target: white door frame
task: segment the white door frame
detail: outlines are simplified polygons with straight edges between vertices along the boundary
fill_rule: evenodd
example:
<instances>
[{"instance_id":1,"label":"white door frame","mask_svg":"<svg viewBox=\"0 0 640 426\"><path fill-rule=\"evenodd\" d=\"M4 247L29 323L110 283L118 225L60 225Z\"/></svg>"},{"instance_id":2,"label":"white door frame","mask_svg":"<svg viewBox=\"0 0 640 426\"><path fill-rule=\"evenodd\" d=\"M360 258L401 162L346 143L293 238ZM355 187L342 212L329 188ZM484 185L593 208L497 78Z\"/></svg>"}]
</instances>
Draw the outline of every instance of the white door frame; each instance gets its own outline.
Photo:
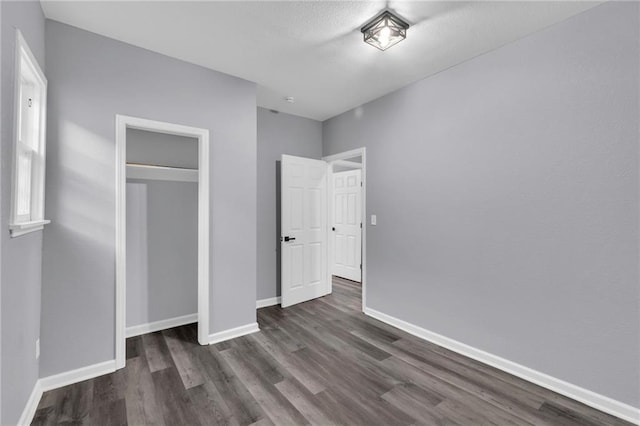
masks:
<instances>
[{"instance_id":1,"label":"white door frame","mask_svg":"<svg viewBox=\"0 0 640 426\"><path fill-rule=\"evenodd\" d=\"M209 344L209 221L210 189L209 172L210 168L209 141L209 131L204 129L122 115L116 115L116 234L115 252L116 261L116 277L115 300L116 304L115 319L115 351L116 369L124 368L126 360L126 250L126 132L127 128L194 138L198 138L198 340L201 345Z\"/></svg>"},{"instance_id":2,"label":"white door frame","mask_svg":"<svg viewBox=\"0 0 640 426\"><path fill-rule=\"evenodd\" d=\"M362 147L348 151L323 157L323 160L329 163L329 170L328 174L329 178L333 175L333 164L339 164L355 166L358 163L352 163L345 160L360 156L362 161L361 166L362 191L361 198L361 220L363 225L362 230L362 254L361 258L362 264L361 282L362 288L362 311L364 311L366 304L366 246L367 223L366 222L366 189L367 185L366 172L366 148ZM328 191L328 203L329 215L333 206L333 190L332 185L327 185ZM327 261L328 269L328 293L332 293L331 267L333 263ZM334 254L333 252L334 248L330 238L329 237L328 251L328 259L332 259ZM330 226L326 229L329 233Z\"/></svg>"}]
</instances>

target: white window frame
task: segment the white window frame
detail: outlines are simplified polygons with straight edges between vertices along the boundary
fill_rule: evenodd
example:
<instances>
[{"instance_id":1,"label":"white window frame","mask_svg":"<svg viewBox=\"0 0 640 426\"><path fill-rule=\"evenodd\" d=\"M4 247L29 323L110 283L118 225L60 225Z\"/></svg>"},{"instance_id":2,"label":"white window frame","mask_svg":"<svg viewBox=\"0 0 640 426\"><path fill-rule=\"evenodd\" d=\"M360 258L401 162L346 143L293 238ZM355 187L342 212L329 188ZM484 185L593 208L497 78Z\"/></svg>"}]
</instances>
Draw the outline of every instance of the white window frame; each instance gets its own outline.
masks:
<instances>
[{"instance_id":1,"label":"white window frame","mask_svg":"<svg viewBox=\"0 0 640 426\"><path fill-rule=\"evenodd\" d=\"M45 224L51 222L44 219L44 202L46 151L46 116L47 94L47 80L44 74L22 34L19 30L16 30L16 47L14 84L14 149L13 164L10 230L11 236L15 237L43 229ZM36 139L31 162L29 214L18 215L18 184L20 151L25 149L25 144L19 140L21 121L21 106L20 99L21 89L23 78L34 84L34 96L35 106L39 111L34 135Z\"/></svg>"}]
</instances>

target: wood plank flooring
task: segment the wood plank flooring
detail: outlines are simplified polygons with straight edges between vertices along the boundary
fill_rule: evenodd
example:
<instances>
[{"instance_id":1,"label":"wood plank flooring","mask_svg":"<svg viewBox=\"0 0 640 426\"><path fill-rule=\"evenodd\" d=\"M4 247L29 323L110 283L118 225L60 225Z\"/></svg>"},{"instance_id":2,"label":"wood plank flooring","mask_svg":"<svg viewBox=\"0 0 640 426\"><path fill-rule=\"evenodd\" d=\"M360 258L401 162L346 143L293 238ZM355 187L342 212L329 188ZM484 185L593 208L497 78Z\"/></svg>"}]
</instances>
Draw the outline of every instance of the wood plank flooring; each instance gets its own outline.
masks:
<instances>
[{"instance_id":1,"label":"wood plank flooring","mask_svg":"<svg viewBox=\"0 0 640 426\"><path fill-rule=\"evenodd\" d=\"M624 425L628 423L495 369L426 342L366 316L360 312L361 290L358 284L334 277L333 295L282 310L279 306L260 309L257 314L261 332L209 346L198 346L196 324L127 339L127 367L115 373L44 393L32 425L70 424L105 425L415 425Z\"/></svg>"}]
</instances>

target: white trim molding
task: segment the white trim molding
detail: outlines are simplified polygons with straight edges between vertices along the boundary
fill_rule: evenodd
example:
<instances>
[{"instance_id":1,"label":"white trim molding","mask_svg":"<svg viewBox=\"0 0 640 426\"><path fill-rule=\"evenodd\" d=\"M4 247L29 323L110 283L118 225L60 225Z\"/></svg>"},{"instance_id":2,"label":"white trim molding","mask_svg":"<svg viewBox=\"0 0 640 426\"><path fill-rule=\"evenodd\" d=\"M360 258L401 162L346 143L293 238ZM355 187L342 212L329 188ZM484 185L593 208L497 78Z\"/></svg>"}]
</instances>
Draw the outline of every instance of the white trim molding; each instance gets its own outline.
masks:
<instances>
[{"instance_id":1,"label":"white trim molding","mask_svg":"<svg viewBox=\"0 0 640 426\"><path fill-rule=\"evenodd\" d=\"M126 137L127 129L135 129L167 134L198 138L198 287L198 340L201 345L209 344L209 300L210 234L209 230L210 222L210 161L209 130L176 124L121 115L116 115L115 120L116 150L116 225L115 247L116 267L116 304L115 327L115 346L116 368L124 368L126 360L125 351L126 327L126 183L127 175L126 152Z\"/></svg>"},{"instance_id":2,"label":"white trim molding","mask_svg":"<svg viewBox=\"0 0 640 426\"><path fill-rule=\"evenodd\" d=\"M259 327L257 322L215 333L209 335L209 344L213 344L218 343L260 331Z\"/></svg>"},{"instance_id":3,"label":"white trim molding","mask_svg":"<svg viewBox=\"0 0 640 426\"><path fill-rule=\"evenodd\" d=\"M61 373L42 378L37 380L18 422L18 426L30 425L35 415L39 403L44 392L87 380L116 371L116 360L111 360L100 363Z\"/></svg>"},{"instance_id":4,"label":"white trim molding","mask_svg":"<svg viewBox=\"0 0 640 426\"><path fill-rule=\"evenodd\" d=\"M43 229L45 225L50 223L50 220L36 220L36 221L16 223L10 224L9 226L12 237L15 237L27 234L33 232L38 231Z\"/></svg>"},{"instance_id":5,"label":"white trim molding","mask_svg":"<svg viewBox=\"0 0 640 426\"><path fill-rule=\"evenodd\" d=\"M256 301L256 309L277 305L281 304L281 296L277 296L277 297L268 298L259 300Z\"/></svg>"},{"instance_id":6,"label":"white trim molding","mask_svg":"<svg viewBox=\"0 0 640 426\"><path fill-rule=\"evenodd\" d=\"M116 360L110 360L69 371L42 378L39 380L40 388L44 392L87 380L90 379L107 374L113 373L116 369Z\"/></svg>"},{"instance_id":7,"label":"white trim molding","mask_svg":"<svg viewBox=\"0 0 640 426\"><path fill-rule=\"evenodd\" d=\"M127 327L126 330L126 338L137 336L167 329L197 322L199 314L195 313L163 320Z\"/></svg>"},{"instance_id":8,"label":"white trim molding","mask_svg":"<svg viewBox=\"0 0 640 426\"><path fill-rule=\"evenodd\" d=\"M43 394L40 380L37 380L27 402L23 411L18 421L18 426L25 426L30 425L34 417L39 403Z\"/></svg>"},{"instance_id":9,"label":"white trim molding","mask_svg":"<svg viewBox=\"0 0 640 426\"><path fill-rule=\"evenodd\" d=\"M364 313L367 315L422 339L501 370L550 390L632 423L640 425L640 409L618 401L546 374L532 369L441 335L365 306Z\"/></svg>"}]
</instances>

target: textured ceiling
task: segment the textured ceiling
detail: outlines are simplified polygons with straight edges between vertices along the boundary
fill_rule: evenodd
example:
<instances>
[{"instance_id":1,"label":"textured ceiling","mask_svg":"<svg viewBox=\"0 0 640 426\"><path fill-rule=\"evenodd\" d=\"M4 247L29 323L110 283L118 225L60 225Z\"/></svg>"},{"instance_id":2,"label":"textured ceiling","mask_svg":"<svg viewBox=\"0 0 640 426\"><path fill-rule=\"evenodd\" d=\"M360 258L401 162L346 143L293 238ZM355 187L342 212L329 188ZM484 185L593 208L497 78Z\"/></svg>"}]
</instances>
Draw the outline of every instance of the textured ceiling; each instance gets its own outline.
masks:
<instances>
[{"instance_id":1,"label":"textured ceiling","mask_svg":"<svg viewBox=\"0 0 640 426\"><path fill-rule=\"evenodd\" d=\"M256 82L258 86L258 106L320 120L324 120L420 79L525 36L595 6L601 2L522 2L356 1L214 1L210 2L162 1L125 2L105 1L42 1L43 9L48 18L199 65ZM363 43L359 27L387 6L411 23L406 40L384 52ZM286 96L296 97L293 104L283 101Z\"/></svg>"}]
</instances>

